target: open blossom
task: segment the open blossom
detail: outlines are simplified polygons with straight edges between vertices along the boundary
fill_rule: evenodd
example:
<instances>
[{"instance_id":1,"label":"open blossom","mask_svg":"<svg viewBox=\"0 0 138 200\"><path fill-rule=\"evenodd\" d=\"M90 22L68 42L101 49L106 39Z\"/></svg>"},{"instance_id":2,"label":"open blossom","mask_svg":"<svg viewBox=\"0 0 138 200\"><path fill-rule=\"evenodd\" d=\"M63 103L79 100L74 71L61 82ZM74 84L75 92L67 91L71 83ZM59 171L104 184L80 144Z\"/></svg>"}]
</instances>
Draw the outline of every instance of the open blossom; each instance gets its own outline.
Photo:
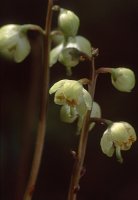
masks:
<instances>
[{"instance_id":1,"label":"open blossom","mask_svg":"<svg viewBox=\"0 0 138 200\"><path fill-rule=\"evenodd\" d=\"M28 55L30 53L31 49L31 47L29 41L27 37L27 33L24 31L22 31L22 27L24 27L20 25L10 24L11 25L6 25L0 28L0 54L5 57L9 59L13 60L18 63L22 62Z\"/></svg>"},{"instance_id":2,"label":"open blossom","mask_svg":"<svg viewBox=\"0 0 138 200\"><path fill-rule=\"evenodd\" d=\"M89 41L85 38L81 36L77 36L73 37L69 37L65 39L66 38L62 38L61 43L60 43L50 51L50 67L51 67L58 61L65 66L67 70L67 74L70 75L71 75L71 68L77 66L80 61L80 56L83 54L89 57L93 56L92 55L92 47Z\"/></svg>"},{"instance_id":3,"label":"open blossom","mask_svg":"<svg viewBox=\"0 0 138 200\"><path fill-rule=\"evenodd\" d=\"M77 117L83 118L87 111L87 110L91 110L92 103L92 99L90 95L87 90L84 89L82 85L79 81L71 80L64 79L59 81L52 86L49 91L50 94L55 93L54 102L59 105L62 105L60 116L61 115L62 122L63 121L69 123L70 123L74 122ZM80 124L79 125L80 127Z\"/></svg>"},{"instance_id":4,"label":"open blossom","mask_svg":"<svg viewBox=\"0 0 138 200\"><path fill-rule=\"evenodd\" d=\"M101 146L103 153L110 157L113 156L114 152L116 152L116 154L118 161L122 162L123 160L121 154L121 150L129 150L131 147L132 143L136 141L136 134L134 129L129 123L125 122L116 122L107 128L107 129L104 133L101 139Z\"/></svg>"}]
</instances>

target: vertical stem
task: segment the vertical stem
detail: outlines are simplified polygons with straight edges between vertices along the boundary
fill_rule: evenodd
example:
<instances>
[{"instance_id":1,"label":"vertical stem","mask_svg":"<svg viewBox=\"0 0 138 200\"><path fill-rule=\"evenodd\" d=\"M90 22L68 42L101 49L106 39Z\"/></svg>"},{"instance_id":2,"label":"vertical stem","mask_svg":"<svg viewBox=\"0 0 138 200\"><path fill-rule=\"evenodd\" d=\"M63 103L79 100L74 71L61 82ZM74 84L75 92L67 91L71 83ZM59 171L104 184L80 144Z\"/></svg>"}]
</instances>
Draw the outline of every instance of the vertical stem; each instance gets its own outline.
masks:
<instances>
[{"instance_id":1,"label":"vertical stem","mask_svg":"<svg viewBox=\"0 0 138 200\"><path fill-rule=\"evenodd\" d=\"M48 3L48 7L46 19L45 30L44 46L43 45L44 51L44 66L43 71L42 90L40 106L40 112L38 128L37 136L36 141L34 156L32 164L32 167L29 179L26 190L24 196L24 200L31 200L35 187L40 165L42 154L44 143L45 134L46 130L46 115L48 108L48 97L49 79L49 56L50 44L49 37L51 28L52 12L53 0L49 0Z\"/></svg>"},{"instance_id":2,"label":"vertical stem","mask_svg":"<svg viewBox=\"0 0 138 200\"><path fill-rule=\"evenodd\" d=\"M71 178L71 180L69 189L68 196L67 200L76 200L77 198L77 193L79 189L79 185L80 179L82 175L83 170L83 166L86 152L88 137L89 129L90 115L91 111L87 111L87 113L83 122L83 126L81 132L78 149L77 154L75 160L75 161ZM88 90L92 97L92 101L93 101L95 90L97 76L95 72L95 68L94 59L93 57L91 61L92 63L92 69L91 80L91 84Z\"/></svg>"}]
</instances>

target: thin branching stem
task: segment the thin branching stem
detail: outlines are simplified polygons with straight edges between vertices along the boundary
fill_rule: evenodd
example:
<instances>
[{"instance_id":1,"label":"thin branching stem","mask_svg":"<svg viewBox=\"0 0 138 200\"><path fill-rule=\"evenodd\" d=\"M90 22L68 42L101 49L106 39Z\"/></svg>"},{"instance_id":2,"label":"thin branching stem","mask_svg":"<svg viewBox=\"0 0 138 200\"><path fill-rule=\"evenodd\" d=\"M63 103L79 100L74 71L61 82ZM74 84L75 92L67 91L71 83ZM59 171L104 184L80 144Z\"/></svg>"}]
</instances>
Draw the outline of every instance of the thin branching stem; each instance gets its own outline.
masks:
<instances>
[{"instance_id":1,"label":"thin branching stem","mask_svg":"<svg viewBox=\"0 0 138 200\"><path fill-rule=\"evenodd\" d=\"M40 112L39 119L38 130L37 135L35 148L31 171L28 183L26 189L24 197L24 200L31 200L35 187L38 174L40 166L43 149L45 136L46 130L46 116L48 108L48 98L49 78L49 54L50 46L49 37L51 29L52 12L53 0L49 0L48 2L48 6L45 27L45 33L43 47L44 51L43 60L44 65L43 69L42 86L41 100L40 105Z\"/></svg>"},{"instance_id":2,"label":"thin branching stem","mask_svg":"<svg viewBox=\"0 0 138 200\"><path fill-rule=\"evenodd\" d=\"M79 184L82 174L83 176L84 167L84 163L86 151L88 138L89 132L90 115L91 111L87 111L87 113L84 119L82 128L79 141L78 150L75 159L75 161L71 178L70 186L69 189L68 196L67 200L76 200L77 198L77 193L79 189ZM91 83L89 86L88 90L92 97L92 100L93 102L95 91L96 82L97 78L97 74L95 73L95 69L94 56L91 61L92 63L91 71L92 71L90 79L91 79Z\"/></svg>"},{"instance_id":3,"label":"thin branching stem","mask_svg":"<svg viewBox=\"0 0 138 200\"><path fill-rule=\"evenodd\" d=\"M107 119L101 118L92 117L90 120L90 122L96 122L94 123L104 124L108 126L112 124L114 122L112 121Z\"/></svg>"}]
</instances>

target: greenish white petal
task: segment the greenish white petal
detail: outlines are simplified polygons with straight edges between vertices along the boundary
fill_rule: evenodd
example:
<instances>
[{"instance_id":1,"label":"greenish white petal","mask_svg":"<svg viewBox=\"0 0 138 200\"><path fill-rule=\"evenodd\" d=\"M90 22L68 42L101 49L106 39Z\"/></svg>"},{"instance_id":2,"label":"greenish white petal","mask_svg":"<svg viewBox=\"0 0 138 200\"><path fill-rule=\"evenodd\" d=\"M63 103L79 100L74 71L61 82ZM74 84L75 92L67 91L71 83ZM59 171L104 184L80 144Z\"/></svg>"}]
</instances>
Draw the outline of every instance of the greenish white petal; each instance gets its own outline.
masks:
<instances>
[{"instance_id":1,"label":"greenish white petal","mask_svg":"<svg viewBox=\"0 0 138 200\"><path fill-rule=\"evenodd\" d=\"M83 98L85 103L88 110L91 110L92 106L92 98L88 91L87 90L83 88Z\"/></svg>"},{"instance_id":2,"label":"greenish white petal","mask_svg":"<svg viewBox=\"0 0 138 200\"><path fill-rule=\"evenodd\" d=\"M49 64L51 68L58 60L58 58L63 48L63 44L61 44L57 46L50 51L50 64Z\"/></svg>"},{"instance_id":3,"label":"greenish white petal","mask_svg":"<svg viewBox=\"0 0 138 200\"><path fill-rule=\"evenodd\" d=\"M16 49L14 54L14 58L15 62L19 63L21 62L27 57L31 50L31 47L29 42L27 38L28 37L24 37L23 34L20 34L17 45L16 44Z\"/></svg>"},{"instance_id":4,"label":"greenish white petal","mask_svg":"<svg viewBox=\"0 0 138 200\"><path fill-rule=\"evenodd\" d=\"M63 105L61 108L60 113L60 117L61 121L68 123L72 123L76 120L78 116L75 108L73 108L67 105Z\"/></svg>"},{"instance_id":5,"label":"greenish white petal","mask_svg":"<svg viewBox=\"0 0 138 200\"><path fill-rule=\"evenodd\" d=\"M70 67L76 67L74 66L78 65L80 58L78 51L74 48L67 48L65 47L59 55L58 60L58 61L64 65L65 66L69 68Z\"/></svg>"},{"instance_id":6,"label":"greenish white petal","mask_svg":"<svg viewBox=\"0 0 138 200\"><path fill-rule=\"evenodd\" d=\"M89 40L82 36L78 36L74 37L69 37L68 40L66 47L69 48L74 48L78 50L78 51L83 53L90 57L92 56L92 47L90 42L89 41Z\"/></svg>"},{"instance_id":7,"label":"greenish white petal","mask_svg":"<svg viewBox=\"0 0 138 200\"><path fill-rule=\"evenodd\" d=\"M54 93L64 85L64 84L67 80L68 79L64 79L62 80L61 80L57 82L50 88L49 93L50 94Z\"/></svg>"},{"instance_id":8,"label":"greenish white petal","mask_svg":"<svg viewBox=\"0 0 138 200\"><path fill-rule=\"evenodd\" d=\"M101 110L100 105L96 102L94 100L92 107L92 111L90 116L91 118L96 117L97 118L101 118ZM90 124L89 131L93 130L91 129L94 128L95 124L95 123L96 122L93 122Z\"/></svg>"},{"instance_id":9,"label":"greenish white petal","mask_svg":"<svg viewBox=\"0 0 138 200\"><path fill-rule=\"evenodd\" d=\"M55 104L62 105L66 104L66 99L64 95L63 90L62 88L61 88L57 90L55 94L54 100Z\"/></svg>"},{"instance_id":10,"label":"greenish white petal","mask_svg":"<svg viewBox=\"0 0 138 200\"><path fill-rule=\"evenodd\" d=\"M116 152L115 150L117 159L120 163L123 163L123 159L121 154L121 150L119 146L117 146L116 148Z\"/></svg>"},{"instance_id":11,"label":"greenish white petal","mask_svg":"<svg viewBox=\"0 0 138 200\"><path fill-rule=\"evenodd\" d=\"M101 148L104 154L105 154L109 157L112 157L115 150L114 147L111 135L109 130L107 129L104 133L102 137L100 142Z\"/></svg>"},{"instance_id":12,"label":"greenish white petal","mask_svg":"<svg viewBox=\"0 0 138 200\"><path fill-rule=\"evenodd\" d=\"M67 99L71 101L72 100L76 101L74 103L78 104L80 98L82 98L82 92L83 88L81 84L77 81L71 80L67 80L63 86L64 94L66 98Z\"/></svg>"}]
</instances>

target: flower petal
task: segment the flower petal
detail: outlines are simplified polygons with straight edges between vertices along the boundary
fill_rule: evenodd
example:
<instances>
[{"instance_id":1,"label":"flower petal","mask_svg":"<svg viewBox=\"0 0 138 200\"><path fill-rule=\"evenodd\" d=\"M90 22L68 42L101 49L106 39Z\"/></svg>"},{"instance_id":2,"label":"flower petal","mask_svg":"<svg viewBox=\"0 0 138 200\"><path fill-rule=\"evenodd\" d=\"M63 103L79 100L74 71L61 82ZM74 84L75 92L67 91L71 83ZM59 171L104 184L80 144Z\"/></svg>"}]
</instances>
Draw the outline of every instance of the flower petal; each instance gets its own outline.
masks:
<instances>
[{"instance_id":1,"label":"flower petal","mask_svg":"<svg viewBox=\"0 0 138 200\"><path fill-rule=\"evenodd\" d=\"M136 134L134 129L129 123L125 122L115 122L110 128L112 139L114 143L114 144L116 147L119 146L121 150L126 150L130 149L130 148L132 144L132 143L136 141Z\"/></svg>"},{"instance_id":2,"label":"flower petal","mask_svg":"<svg viewBox=\"0 0 138 200\"><path fill-rule=\"evenodd\" d=\"M83 95L84 101L88 110L91 110L92 106L92 98L88 91L83 88Z\"/></svg>"},{"instance_id":3,"label":"flower petal","mask_svg":"<svg viewBox=\"0 0 138 200\"><path fill-rule=\"evenodd\" d=\"M80 58L79 52L74 48L64 48L62 52L59 54L59 59L58 57L59 62L63 64L64 66L69 67L76 67L74 66L78 65Z\"/></svg>"},{"instance_id":4,"label":"flower petal","mask_svg":"<svg viewBox=\"0 0 138 200\"><path fill-rule=\"evenodd\" d=\"M90 117L93 118L91 117L101 118L101 109L98 103L97 102L93 102L92 111ZM95 124L93 121L90 125L89 130L90 131L94 128Z\"/></svg>"},{"instance_id":5,"label":"flower petal","mask_svg":"<svg viewBox=\"0 0 138 200\"><path fill-rule=\"evenodd\" d=\"M68 123L72 123L76 120L77 116L77 113L75 109L67 105L63 105L61 108L60 113L60 117L61 121Z\"/></svg>"},{"instance_id":6,"label":"flower petal","mask_svg":"<svg viewBox=\"0 0 138 200\"><path fill-rule=\"evenodd\" d=\"M109 157L112 157L113 154L115 149L114 148L112 138L109 130L107 129L104 133L102 137L100 142L101 148L104 154L105 154Z\"/></svg>"},{"instance_id":7,"label":"flower petal","mask_svg":"<svg viewBox=\"0 0 138 200\"><path fill-rule=\"evenodd\" d=\"M83 53L89 56L90 58L92 55L92 48L90 43L85 37L79 36L75 36L77 37L69 37L68 42L66 47L69 48L74 48L78 50L78 51Z\"/></svg>"},{"instance_id":8,"label":"flower petal","mask_svg":"<svg viewBox=\"0 0 138 200\"><path fill-rule=\"evenodd\" d=\"M64 95L67 100L75 102L74 103L74 105L78 104L80 99L83 98L82 91L83 91L83 87L78 81L74 80L67 80L63 86Z\"/></svg>"},{"instance_id":9,"label":"flower petal","mask_svg":"<svg viewBox=\"0 0 138 200\"><path fill-rule=\"evenodd\" d=\"M51 68L55 63L56 63L61 52L63 48L63 44L61 44L51 50L50 53L50 64L49 64Z\"/></svg>"},{"instance_id":10,"label":"flower petal","mask_svg":"<svg viewBox=\"0 0 138 200\"><path fill-rule=\"evenodd\" d=\"M29 54L31 50L31 47L28 39L26 38L28 37L24 35L26 34L20 34L20 37L19 35L17 42L18 40L16 47L15 53L14 54L14 58L15 62L19 63L23 61Z\"/></svg>"},{"instance_id":11,"label":"flower petal","mask_svg":"<svg viewBox=\"0 0 138 200\"><path fill-rule=\"evenodd\" d=\"M84 100L83 98L80 104L76 106L77 111L79 115L80 116L84 116L86 114L87 110L88 110L84 101Z\"/></svg>"},{"instance_id":12,"label":"flower petal","mask_svg":"<svg viewBox=\"0 0 138 200\"><path fill-rule=\"evenodd\" d=\"M62 80L61 80L57 82L50 88L49 93L50 94L54 93L55 92L62 87L67 80L68 79L64 79Z\"/></svg>"},{"instance_id":13,"label":"flower petal","mask_svg":"<svg viewBox=\"0 0 138 200\"><path fill-rule=\"evenodd\" d=\"M123 159L121 154L121 150L119 146L117 146L116 149L116 154L117 160L121 163L123 163Z\"/></svg>"},{"instance_id":14,"label":"flower petal","mask_svg":"<svg viewBox=\"0 0 138 200\"><path fill-rule=\"evenodd\" d=\"M59 105L62 105L66 104L66 100L63 93L63 89L61 88L57 90L55 94L54 101L55 103Z\"/></svg>"}]
</instances>

